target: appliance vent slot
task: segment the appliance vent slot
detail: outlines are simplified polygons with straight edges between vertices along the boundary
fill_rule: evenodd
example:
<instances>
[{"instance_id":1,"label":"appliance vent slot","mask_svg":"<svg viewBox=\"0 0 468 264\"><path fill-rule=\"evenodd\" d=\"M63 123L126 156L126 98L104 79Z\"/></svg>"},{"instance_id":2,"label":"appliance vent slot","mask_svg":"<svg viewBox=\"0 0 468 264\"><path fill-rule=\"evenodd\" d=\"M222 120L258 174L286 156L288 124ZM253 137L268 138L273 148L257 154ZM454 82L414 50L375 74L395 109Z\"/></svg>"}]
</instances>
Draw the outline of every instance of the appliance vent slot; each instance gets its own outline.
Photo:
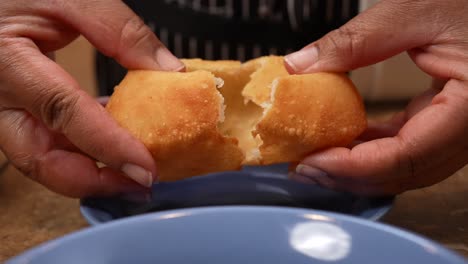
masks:
<instances>
[{"instance_id":1,"label":"appliance vent slot","mask_svg":"<svg viewBox=\"0 0 468 264\"><path fill-rule=\"evenodd\" d=\"M264 55L274 54L283 55L299 49L321 37L330 31L339 27L348 21L359 12L359 0L164 0L152 1L126 0L125 3L138 14L160 38L165 45L179 58L191 58L196 57L215 60L224 59L247 60ZM96 60L99 91L100 95L110 95L113 91L113 87L120 82L126 71L112 59L98 53Z\"/></svg>"}]
</instances>

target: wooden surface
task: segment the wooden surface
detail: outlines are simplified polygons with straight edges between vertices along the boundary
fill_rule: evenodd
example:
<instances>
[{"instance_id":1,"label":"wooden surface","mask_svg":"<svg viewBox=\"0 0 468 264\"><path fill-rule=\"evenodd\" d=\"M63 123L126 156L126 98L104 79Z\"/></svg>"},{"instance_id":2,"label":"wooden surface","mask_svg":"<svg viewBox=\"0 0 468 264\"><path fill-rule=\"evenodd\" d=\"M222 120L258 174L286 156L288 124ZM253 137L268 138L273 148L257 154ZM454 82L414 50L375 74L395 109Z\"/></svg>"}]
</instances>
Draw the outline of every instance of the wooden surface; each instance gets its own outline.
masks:
<instances>
[{"instance_id":1,"label":"wooden surface","mask_svg":"<svg viewBox=\"0 0 468 264\"><path fill-rule=\"evenodd\" d=\"M53 238L55 238L87 226L80 214L78 200L66 198L47 191L41 186L25 177L11 166L7 166L0 175L0 263L11 257L20 253L26 249Z\"/></svg>"},{"instance_id":2,"label":"wooden surface","mask_svg":"<svg viewBox=\"0 0 468 264\"><path fill-rule=\"evenodd\" d=\"M456 251L468 258L468 167L465 167L448 179L438 184L428 188L408 192L401 195L397 198L392 210L384 217L383 222L408 230L427 237L440 243L451 249Z\"/></svg>"}]
</instances>

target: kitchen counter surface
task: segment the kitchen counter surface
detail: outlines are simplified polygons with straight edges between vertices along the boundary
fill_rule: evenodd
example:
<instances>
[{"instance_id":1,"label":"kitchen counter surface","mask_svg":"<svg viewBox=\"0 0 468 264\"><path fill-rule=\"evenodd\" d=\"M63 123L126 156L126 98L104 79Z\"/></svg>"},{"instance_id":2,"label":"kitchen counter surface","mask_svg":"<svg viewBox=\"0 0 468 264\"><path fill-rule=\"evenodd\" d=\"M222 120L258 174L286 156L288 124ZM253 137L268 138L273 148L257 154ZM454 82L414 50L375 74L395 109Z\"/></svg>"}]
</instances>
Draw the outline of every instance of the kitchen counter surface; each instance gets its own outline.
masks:
<instances>
[{"instance_id":1,"label":"kitchen counter surface","mask_svg":"<svg viewBox=\"0 0 468 264\"><path fill-rule=\"evenodd\" d=\"M7 163L5 157L0 152L0 263L7 259L43 242L88 227L85 221L79 213L79 202L75 199L66 198L51 192L23 176L15 169ZM454 250L468 258L468 165L446 180L436 185L423 189L407 192L398 196L392 209L384 218L383 222L417 233L441 243L449 248Z\"/></svg>"}]
</instances>

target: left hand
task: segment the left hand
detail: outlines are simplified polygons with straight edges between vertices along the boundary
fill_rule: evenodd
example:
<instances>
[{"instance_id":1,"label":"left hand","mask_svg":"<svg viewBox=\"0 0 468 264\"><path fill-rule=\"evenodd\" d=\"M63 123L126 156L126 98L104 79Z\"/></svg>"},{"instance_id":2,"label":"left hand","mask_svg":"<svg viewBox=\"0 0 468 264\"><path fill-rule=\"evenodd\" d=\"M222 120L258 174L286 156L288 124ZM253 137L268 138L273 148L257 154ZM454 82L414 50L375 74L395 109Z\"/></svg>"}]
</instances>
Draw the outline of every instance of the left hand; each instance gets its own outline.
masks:
<instances>
[{"instance_id":1,"label":"left hand","mask_svg":"<svg viewBox=\"0 0 468 264\"><path fill-rule=\"evenodd\" d=\"M0 0L0 149L14 166L27 176L55 192L72 197L100 196L139 191L146 192L157 179L157 169L152 155L143 144L118 124L96 100L84 92L75 80L48 55L65 46L81 34L102 53L113 58L126 68L131 69L161 70L172 71L183 70L184 66L157 38L148 26L127 6L120 0L81 0L77 1L57 0ZM107 166L97 167L96 160Z\"/></svg>"}]
</instances>

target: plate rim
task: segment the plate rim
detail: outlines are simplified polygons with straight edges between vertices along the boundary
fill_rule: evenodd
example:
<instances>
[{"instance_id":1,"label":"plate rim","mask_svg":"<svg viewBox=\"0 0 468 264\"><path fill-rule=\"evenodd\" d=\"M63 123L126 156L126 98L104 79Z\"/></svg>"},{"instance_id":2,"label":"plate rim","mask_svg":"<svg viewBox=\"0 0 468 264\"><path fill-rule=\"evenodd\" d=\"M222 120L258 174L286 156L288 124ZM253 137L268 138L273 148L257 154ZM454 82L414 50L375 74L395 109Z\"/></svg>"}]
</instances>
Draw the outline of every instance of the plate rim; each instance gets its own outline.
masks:
<instances>
[{"instance_id":1,"label":"plate rim","mask_svg":"<svg viewBox=\"0 0 468 264\"><path fill-rule=\"evenodd\" d=\"M120 218L115 218L109 213L99 209L85 205L84 199L80 199L80 205L79 209L82 216L90 226L97 226L110 223L124 219L129 218L135 216L129 216L119 219ZM365 210L363 214L359 215L354 215L342 214L344 215L353 216L358 218L376 222L381 220L391 210L395 200L395 197L389 198L387 203L383 206L372 208ZM248 205L225 205L221 206L215 205L210 206L201 206L189 208L183 208L160 211L158 212L165 212L174 210L185 209L200 208L223 207L250 206ZM107 215L111 219L107 221L102 221L97 217L95 212L99 212L99 214ZM310 208L305 208L301 207L300 209L310 210L314 210L333 213L332 211L328 211ZM279 206L265 205L265 207L273 207L290 208L294 207ZM363 216L370 211L375 211L367 217ZM153 213L154 212L149 212L144 214L144 215Z\"/></svg>"},{"instance_id":2,"label":"plate rim","mask_svg":"<svg viewBox=\"0 0 468 264\"><path fill-rule=\"evenodd\" d=\"M259 181L270 180L274 181L279 180L290 181L287 176L288 163L282 163L265 166L247 166L238 171L234 171L216 172L189 178L176 182L170 182L167 184L179 184L176 188L199 188L200 182L209 186L215 182L221 182L222 177L228 177L232 180L234 177L237 181L246 182L260 182L256 179L262 179ZM391 196L377 197L360 197L356 195L361 201L369 202L369 205L362 210L359 214L347 214L374 221L378 221L384 217L393 207L396 197L395 195ZM89 205L88 201L92 201L97 198L89 197L80 199L80 213L90 225L97 225L114 221L119 219L106 211ZM195 207L229 206L220 204L205 205L193 206ZM296 208L317 209L312 207L298 207ZM265 206L276 206L273 204L265 204ZM152 186L160 186L157 183ZM295 190L288 187L288 190ZM246 204L236 204L239 205L248 205ZM152 190L156 192L160 190ZM325 209L320 210L327 211Z\"/></svg>"},{"instance_id":3,"label":"plate rim","mask_svg":"<svg viewBox=\"0 0 468 264\"><path fill-rule=\"evenodd\" d=\"M119 226L123 226L141 223L151 220L152 221L159 218L163 219L165 215L171 215L181 213L185 215L195 215L216 213L217 214L236 211L244 213L275 213L296 215L310 214L312 213L331 218L337 222L347 222L354 225L358 225L395 236L399 238L424 247L431 247L437 249L437 254L451 263L458 263L462 264L467 262L461 255L437 242L420 234L390 224L372 221L354 216L339 213L313 209L276 206L234 205L236 206L217 206L190 208L175 209L127 217L104 224L79 230L58 238L42 243L35 247L25 251L19 255L7 260L6 264L29 263L28 261L40 256L42 252L49 250L59 244L72 240L78 239L94 232L105 232Z\"/></svg>"}]
</instances>

